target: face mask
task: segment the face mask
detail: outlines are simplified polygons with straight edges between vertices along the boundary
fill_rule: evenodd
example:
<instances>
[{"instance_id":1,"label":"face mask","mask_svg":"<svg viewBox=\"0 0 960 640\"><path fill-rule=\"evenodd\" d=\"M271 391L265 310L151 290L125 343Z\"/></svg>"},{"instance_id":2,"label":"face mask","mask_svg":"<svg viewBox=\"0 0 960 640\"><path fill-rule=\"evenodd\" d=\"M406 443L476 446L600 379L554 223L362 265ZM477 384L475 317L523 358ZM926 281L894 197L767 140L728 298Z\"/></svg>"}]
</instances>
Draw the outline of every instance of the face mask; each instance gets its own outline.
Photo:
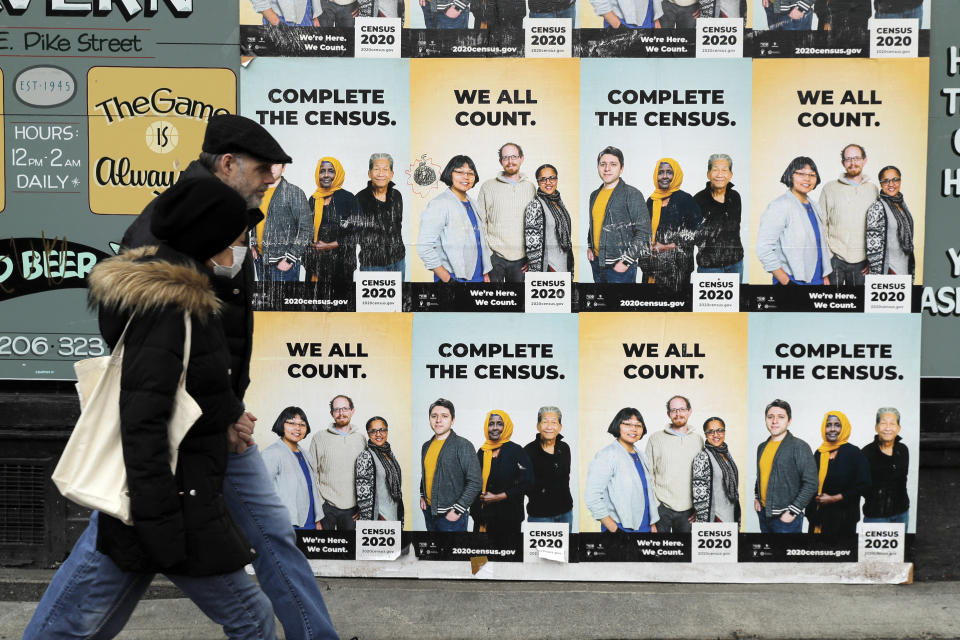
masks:
<instances>
[{"instance_id":1,"label":"face mask","mask_svg":"<svg viewBox=\"0 0 960 640\"><path fill-rule=\"evenodd\" d=\"M233 255L233 264L230 266L222 266L213 261L214 266L213 269L215 275L232 279L238 275L242 267L247 252L247 248L243 246L232 246L231 248Z\"/></svg>"}]
</instances>

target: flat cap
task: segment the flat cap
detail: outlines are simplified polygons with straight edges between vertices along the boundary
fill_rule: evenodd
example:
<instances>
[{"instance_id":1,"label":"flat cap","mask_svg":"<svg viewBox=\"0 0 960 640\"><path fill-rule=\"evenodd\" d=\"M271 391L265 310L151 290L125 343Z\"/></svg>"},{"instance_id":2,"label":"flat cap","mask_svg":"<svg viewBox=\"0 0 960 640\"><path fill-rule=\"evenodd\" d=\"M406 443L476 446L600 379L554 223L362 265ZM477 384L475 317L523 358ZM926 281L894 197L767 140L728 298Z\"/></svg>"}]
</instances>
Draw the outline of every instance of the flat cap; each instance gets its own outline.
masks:
<instances>
[{"instance_id":1,"label":"flat cap","mask_svg":"<svg viewBox=\"0 0 960 640\"><path fill-rule=\"evenodd\" d=\"M235 153L242 152L273 163L282 164L292 164L292 158L284 152L280 145L266 129L258 123L243 116L232 114L223 114L211 117L208 122L202 146L202 151L213 154Z\"/></svg>"}]
</instances>

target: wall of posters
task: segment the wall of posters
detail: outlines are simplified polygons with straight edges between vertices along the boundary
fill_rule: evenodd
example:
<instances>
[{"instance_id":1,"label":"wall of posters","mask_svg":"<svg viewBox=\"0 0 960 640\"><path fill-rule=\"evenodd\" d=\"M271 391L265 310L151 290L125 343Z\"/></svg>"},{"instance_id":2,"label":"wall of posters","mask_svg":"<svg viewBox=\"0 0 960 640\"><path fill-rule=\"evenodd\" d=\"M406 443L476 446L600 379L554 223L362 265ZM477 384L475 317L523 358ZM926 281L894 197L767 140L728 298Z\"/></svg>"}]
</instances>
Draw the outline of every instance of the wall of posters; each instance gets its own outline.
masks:
<instances>
[{"instance_id":1,"label":"wall of posters","mask_svg":"<svg viewBox=\"0 0 960 640\"><path fill-rule=\"evenodd\" d=\"M530 537L563 541L562 561L605 564L722 562L743 565L814 558L845 562L873 557L855 550L858 535L867 535L860 501L876 484L857 484L854 528L819 536L806 517L797 536L773 537L754 509L754 482L780 467L756 459L770 432L767 405L777 397L791 404L790 433L810 450L798 481L809 489L811 464L820 496L834 485L815 453L836 416L850 445L858 450L891 433L891 415L904 450L918 453L920 371L953 376L947 326L957 261L945 237L953 178L926 170L931 158L949 165L955 95L935 93L959 67L940 29L956 11L924 1L887 2L890 15L834 15L826 2L788 25L755 0L688 3L615 3L559 0L297 1L240 0L227 8L168 2L94 12L86 2L53 14L36 2L1 14L15 22L0 53L0 142L6 160L0 170L0 312L0 378L70 379L73 360L106 351L84 306L84 276L97 261L118 251L122 232L145 203L172 183L196 155L206 120L215 113L238 112L264 125L294 160L275 175L296 189L296 242L283 248L296 265L283 275L271 268L271 241L250 234L258 271L253 298L257 326L247 405L258 417L256 440L266 451L287 422L304 427L299 445L324 475L319 442L343 423L388 443L402 483L388 487L409 552L395 562L430 564L438 574L465 560L552 562L549 543L528 548ZM422 510L420 479L448 478L452 444L430 449L435 435L451 425L466 486L479 468L480 490L465 504L432 494ZM359 574L377 575L352 534L336 530L298 535L311 560L356 562ZM384 487L358 486L355 462L343 458L323 483L349 510ZM549 495L564 507L551 522L527 522L539 464L555 465ZM904 529L892 528L902 549L916 531L917 455L901 473ZM676 437L704 457L669 461L660 450ZM923 348L943 352L921 360L920 313L943 343ZM624 458L611 431L634 433L636 459ZM556 432L561 442L522 457L518 449ZM379 223L378 186L388 183L389 225ZM771 518L791 510L770 497ZM498 446L497 428L517 447ZM702 450L704 435L723 456ZM706 545L705 534L732 546Z\"/></svg>"}]
</instances>

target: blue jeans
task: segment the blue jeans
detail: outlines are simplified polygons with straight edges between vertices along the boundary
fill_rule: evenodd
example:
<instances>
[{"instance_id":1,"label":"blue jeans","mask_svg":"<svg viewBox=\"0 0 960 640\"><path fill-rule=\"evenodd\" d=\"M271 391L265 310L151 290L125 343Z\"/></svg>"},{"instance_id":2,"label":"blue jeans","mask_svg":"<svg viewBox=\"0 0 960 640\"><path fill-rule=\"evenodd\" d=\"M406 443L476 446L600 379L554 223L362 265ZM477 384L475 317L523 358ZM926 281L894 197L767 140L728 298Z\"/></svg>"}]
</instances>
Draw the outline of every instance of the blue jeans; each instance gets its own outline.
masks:
<instances>
[{"instance_id":1,"label":"blue jeans","mask_svg":"<svg viewBox=\"0 0 960 640\"><path fill-rule=\"evenodd\" d=\"M788 13L778 14L774 11L772 1L769 6L765 7L768 25L768 29L773 30L810 30L812 26L813 11L807 11L802 18L795 20L790 18Z\"/></svg>"},{"instance_id":2,"label":"blue jeans","mask_svg":"<svg viewBox=\"0 0 960 640\"><path fill-rule=\"evenodd\" d=\"M898 19L896 18L905 19L914 18L922 22L922 5L913 8L898 12L878 12L875 14L875 18L884 19Z\"/></svg>"},{"instance_id":3,"label":"blue jeans","mask_svg":"<svg viewBox=\"0 0 960 640\"><path fill-rule=\"evenodd\" d=\"M552 523L566 523L572 528L573 517L572 510L555 516L536 517L534 516L527 516L527 522Z\"/></svg>"},{"instance_id":4,"label":"blue jeans","mask_svg":"<svg viewBox=\"0 0 960 640\"><path fill-rule=\"evenodd\" d=\"M864 516L863 522L868 523L902 523L907 526L909 522L909 509L901 513L886 517L870 517Z\"/></svg>"},{"instance_id":5,"label":"blue jeans","mask_svg":"<svg viewBox=\"0 0 960 640\"><path fill-rule=\"evenodd\" d=\"M443 29L467 29L469 26L469 18L470 14L469 10L462 10L457 18L450 18L443 12L436 12L436 28Z\"/></svg>"},{"instance_id":6,"label":"blue jeans","mask_svg":"<svg viewBox=\"0 0 960 640\"><path fill-rule=\"evenodd\" d=\"M757 512L761 533L802 533L803 516L797 516L794 521L788 524L782 521L779 516L775 517L767 517L763 511Z\"/></svg>"},{"instance_id":7,"label":"blue jeans","mask_svg":"<svg viewBox=\"0 0 960 640\"><path fill-rule=\"evenodd\" d=\"M274 265L268 265L267 267L266 280L277 282L295 282L299 281L300 271L300 267L299 262L293 265L288 271L282 271Z\"/></svg>"},{"instance_id":8,"label":"blue jeans","mask_svg":"<svg viewBox=\"0 0 960 640\"><path fill-rule=\"evenodd\" d=\"M743 259L733 264L721 267L698 267L697 272L700 273L735 273L739 275L739 279L742 284L743 281Z\"/></svg>"},{"instance_id":9,"label":"blue jeans","mask_svg":"<svg viewBox=\"0 0 960 640\"><path fill-rule=\"evenodd\" d=\"M438 12L431 9L431 5L428 1L426 4L421 6L424 19L424 24L426 29L437 29L437 18Z\"/></svg>"},{"instance_id":10,"label":"blue jeans","mask_svg":"<svg viewBox=\"0 0 960 640\"><path fill-rule=\"evenodd\" d=\"M467 531L468 514L462 514L456 522L452 522L446 519L445 515L432 516L430 509L424 509L423 513L427 531L434 532L463 532Z\"/></svg>"},{"instance_id":11,"label":"blue jeans","mask_svg":"<svg viewBox=\"0 0 960 640\"><path fill-rule=\"evenodd\" d=\"M576 2L567 8L555 11L537 12L532 11L529 13L529 17L534 18L568 18L572 20L571 24L572 28L576 28Z\"/></svg>"},{"instance_id":12,"label":"blue jeans","mask_svg":"<svg viewBox=\"0 0 960 640\"><path fill-rule=\"evenodd\" d=\"M604 267L600 266L597 259L590 262L594 282L599 284L602 283L635 283L637 276L637 267L635 263L630 265L626 271L622 273L615 271L612 265Z\"/></svg>"},{"instance_id":13,"label":"blue jeans","mask_svg":"<svg viewBox=\"0 0 960 640\"><path fill-rule=\"evenodd\" d=\"M78 540L67 559L55 575L24 632L23 640L90 639L109 639L119 634L153 579L153 574L122 571L110 558L96 551L98 513L94 510L89 525ZM267 598L242 569L231 573L204 577L197 577L167 574L168 578L190 598L212 620L221 625L229 638L246 639L272 639L276 637L272 608Z\"/></svg>"},{"instance_id":14,"label":"blue jeans","mask_svg":"<svg viewBox=\"0 0 960 640\"><path fill-rule=\"evenodd\" d=\"M379 266L359 265L359 271L380 272L401 272L401 282L405 269L405 258L401 258L400 260L391 264L383 266Z\"/></svg>"},{"instance_id":15,"label":"blue jeans","mask_svg":"<svg viewBox=\"0 0 960 640\"><path fill-rule=\"evenodd\" d=\"M243 454L230 454L223 489L224 499L233 519L258 553L253 563L263 592L270 598L288 640L337 638L319 588L307 561L296 545L287 510L280 502L256 446L248 448ZM29 639L82 638L93 640L112 638L121 630L153 578L148 574L134 574L122 571L106 556L96 551L97 515L94 511L90 523L53 579L37 608L24 636Z\"/></svg>"}]
</instances>

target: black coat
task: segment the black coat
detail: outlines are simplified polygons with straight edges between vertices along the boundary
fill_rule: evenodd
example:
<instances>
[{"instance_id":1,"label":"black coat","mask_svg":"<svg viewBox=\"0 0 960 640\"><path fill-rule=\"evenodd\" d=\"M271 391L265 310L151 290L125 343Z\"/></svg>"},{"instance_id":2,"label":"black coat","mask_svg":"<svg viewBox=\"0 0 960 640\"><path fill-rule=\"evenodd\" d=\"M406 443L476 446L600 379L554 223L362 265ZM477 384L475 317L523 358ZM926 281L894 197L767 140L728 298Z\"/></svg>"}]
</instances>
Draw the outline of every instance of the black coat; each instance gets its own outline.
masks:
<instances>
[{"instance_id":1,"label":"black coat","mask_svg":"<svg viewBox=\"0 0 960 640\"><path fill-rule=\"evenodd\" d=\"M360 213L356 224L358 228L355 235L360 246L360 265L367 267L383 267L397 262L405 257L405 247L402 234L403 202L400 192L395 189L393 181L388 184L385 201L381 202L374 196L372 183L368 180L368 185L356 195Z\"/></svg>"},{"instance_id":2,"label":"black coat","mask_svg":"<svg viewBox=\"0 0 960 640\"><path fill-rule=\"evenodd\" d=\"M474 520L475 532L480 524L486 525L487 532L495 535L503 533L520 533L521 524L524 519L524 496L529 490L533 483L532 465L526 453L519 444L508 442L500 447L500 452L497 457L492 459L490 474L487 483L486 491L493 493L506 492L507 498L502 501L483 504L478 496L471 507L470 513ZM483 449L477 451L481 469L483 465Z\"/></svg>"},{"instance_id":3,"label":"black coat","mask_svg":"<svg viewBox=\"0 0 960 640\"><path fill-rule=\"evenodd\" d=\"M573 503L569 485L571 468L571 450L558 433L553 455L545 452L540 445L539 433L532 442L527 444L524 449L531 461L534 478L533 484L528 493L527 513L533 517L552 517L571 511Z\"/></svg>"},{"instance_id":4,"label":"black coat","mask_svg":"<svg viewBox=\"0 0 960 640\"><path fill-rule=\"evenodd\" d=\"M907 489L907 480L909 464L909 451L899 436L896 437L892 455L886 455L880 450L878 435L875 440L861 449L870 467L872 483L870 489L864 493L863 515L869 517L888 517L900 514L908 510L910 505Z\"/></svg>"},{"instance_id":5,"label":"black coat","mask_svg":"<svg viewBox=\"0 0 960 640\"><path fill-rule=\"evenodd\" d=\"M694 200L700 208L703 218L701 223L695 234L695 242L698 248L697 263L699 267L714 268L725 267L734 264L743 259L744 255L740 234L742 207L740 194L734 190L732 182L727 185L724 202L718 202L711 196L711 187L708 182L706 188L694 195Z\"/></svg>"},{"instance_id":6,"label":"black coat","mask_svg":"<svg viewBox=\"0 0 960 640\"><path fill-rule=\"evenodd\" d=\"M842 494L843 500L832 504L818 505L815 500L811 500L806 508L806 514L811 526L820 525L822 534L831 535L854 535L860 518L860 498L869 488L871 483L870 470L868 461L859 448L848 443L837 449L837 457L829 462L821 493L831 495ZM817 451L813 453L815 465L819 470L821 452Z\"/></svg>"},{"instance_id":7,"label":"black coat","mask_svg":"<svg viewBox=\"0 0 960 640\"><path fill-rule=\"evenodd\" d=\"M253 260L248 252L240 273L232 279L216 276L211 277L216 294L223 304L220 310L221 321L227 337L231 358L231 375L234 391L241 400L249 383L249 363L252 349L253 313L251 302L254 273ZM155 201L151 201L125 232L121 244L126 249L158 245L158 240L150 231L150 221L153 215ZM212 177L216 176L197 161L192 161L178 179Z\"/></svg>"},{"instance_id":8,"label":"black coat","mask_svg":"<svg viewBox=\"0 0 960 640\"><path fill-rule=\"evenodd\" d=\"M334 192L321 220L316 239L325 242L338 242L339 248L327 251L318 251L308 245L303 257L303 263L309 279L316 278L319 282L337 286L352 286L353 273L356 269L356 246L355 227L360 215L359 205L355 196L350 192L341 188ZM312 195L307 202L311 211L315 212L315 199Z\"/></svg>"},{"instance_id":9,"label":"black coat","mask_svg":"<svg viewBox=\"0 0 960 640\"><path fill-rule=\"evenodd\" d=\"M125 571L160 572L200 576L232 572L251 561L250 546L228 515L221 492L227 461L227 429L243 412L243 405L235 394L231 380L231 359L226 337L217 312L220 306L211 283L209 270L182 254L163 245L128 251L98 264L90 274L90 302L99 306L101 334L112 349L129 320L122 362L120 406L122 443L134 525L128 526L111 517L101 515L97 548ZM185 387L204 412L181 442L175 474L170 472L167 426L182 368L184 337L184 311L190 311L192 322L192 342Z\"/></svg>"}]
</instances>

